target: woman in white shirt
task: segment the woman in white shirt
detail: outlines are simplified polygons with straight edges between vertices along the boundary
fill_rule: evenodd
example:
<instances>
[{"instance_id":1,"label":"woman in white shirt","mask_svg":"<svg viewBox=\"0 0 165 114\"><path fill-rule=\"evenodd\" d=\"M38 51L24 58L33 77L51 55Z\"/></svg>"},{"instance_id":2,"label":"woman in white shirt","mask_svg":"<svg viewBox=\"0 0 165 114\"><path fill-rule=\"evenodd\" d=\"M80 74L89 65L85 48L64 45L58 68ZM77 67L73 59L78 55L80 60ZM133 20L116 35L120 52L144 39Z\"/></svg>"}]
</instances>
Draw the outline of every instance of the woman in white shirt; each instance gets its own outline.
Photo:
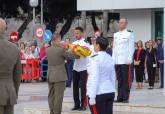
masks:
<instances>
[{"instance_id":1,"label":"woman in white shirt","mask_svg":"<svg viewBox=\"0 0 165 114\"><path fill-rule=\"evenodd\" d=\"M96 52L96 54L91 57L90 58L87 70L88 71L88 75L87 88L87 95L89 99L89 103L91 111L92 114L113 114L113 103L115 95L116 90L115 89L115 82L116 78L115 73L114 62L110 55L106 53L106 50L108 46L108 41L107 39L102 37L98 37L96 40L96 43L94 44L94 48Z\"/></svg>"},{"instance_id":2,"label":"woman in white shirt","mask_svg":"<svg viewBox=\"0 0 165 114\"><path fill-rule=\"evenodd\" d=\"M25 50L25 57L26 61L28 59L35 59L34 55L32 54L30 46L29 48L28 46Z\"/></svg>"}]
</instances>

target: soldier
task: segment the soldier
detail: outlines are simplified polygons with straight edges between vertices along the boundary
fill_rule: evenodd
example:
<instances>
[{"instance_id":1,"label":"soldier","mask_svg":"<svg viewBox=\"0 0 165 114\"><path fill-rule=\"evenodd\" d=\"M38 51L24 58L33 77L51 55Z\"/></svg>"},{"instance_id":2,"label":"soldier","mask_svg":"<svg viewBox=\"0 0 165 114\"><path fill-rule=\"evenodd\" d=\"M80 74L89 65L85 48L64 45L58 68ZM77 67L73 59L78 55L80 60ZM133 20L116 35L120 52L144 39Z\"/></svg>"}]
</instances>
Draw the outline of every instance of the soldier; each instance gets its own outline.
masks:
<instances>
[{"instance_id":1,"label":"soldier","mask_svg":"<svg viewBox=\"0 0 165 114\"><path fill-rule=\"evenodd\" d=\"M96 43L94 45L95 50L97 54L94 55L90 57L88 67L87 69L88 73L87 90L87 96L89 97L89 101L91 112L93 114L113 114L113 103L115 95L116 90L115 89L115 84L116 78L115 73L114 62L111 56L107 53L106 54L106 50L108 46L108 40L107 38L99 37L96 39Z\"/></svg>"},{"instance_id":2,"label":"soldier","mask_svg":"<svg viewBox=\"0 0 165 114\"><path fill-rule=\"evenodd\" d=\"M67 76L65 66L65 61L67 58L71 59L73 58L72 54L71 54L62 48L61 48L60 44L61 38L59 34L55 33L54 34L52 40L52 46L48 48L46 54L47 52L48 64L48 78L49 92L48 99L50 111L50 114L61 114L62 105L64 93L65 87L66 86L65 83L67 79Z\"/></svg>"},{"instance_id":3,"label":"soldier","mask_svg":"<svg viewBox=\"0 0 165 114\"><path fill-rule=\"evenodd\" d=\"M13 44L4 39L4 36L3 36L6 29L6 22L2 19L0 17L0 50L1 48L0 55L0 61L1 59L0 68L0 104L0 114L14 114L14 104L16 104L18 96L18 92L21 80L21 63L19 57L19 51L17 47Z\"/></svg>"},{"instance_id":4,"label":"soldier","mask_svg":"<svg viewBox=\"0 0 165 114\"><path fill-rule=\"evenodd\" d=\"M114 35L113 50L113 54L112 54L114 61L115 59L116 70L118 82L118 93L117 102L129 103L129 97L131 85L131 65L133 61L134 45L134 36L132 32L127 30L126 28L128 23L127 20L128 19L120 19L119 24L119 32L115 33Z\"/></svg>"}]
</instances>

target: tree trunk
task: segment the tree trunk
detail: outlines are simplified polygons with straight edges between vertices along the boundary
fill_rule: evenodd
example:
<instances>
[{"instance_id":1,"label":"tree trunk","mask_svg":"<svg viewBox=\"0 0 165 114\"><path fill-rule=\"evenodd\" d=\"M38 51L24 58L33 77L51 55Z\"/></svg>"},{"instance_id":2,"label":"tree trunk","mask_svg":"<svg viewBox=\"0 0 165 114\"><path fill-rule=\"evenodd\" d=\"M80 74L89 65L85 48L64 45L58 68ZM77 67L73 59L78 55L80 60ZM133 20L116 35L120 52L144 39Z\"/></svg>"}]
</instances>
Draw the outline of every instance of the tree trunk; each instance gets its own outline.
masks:
<instances>
[{"instance_id":1,"label":"tree trunk","mask_svg":"<svg viewBox=\"0 0 165 114\"><path fill-rule=\"evenodd\" d=\"M19 28L17 31L18 31L19 37L17 38L21 39L22 37L22 35L26 29L28 25L32 20L32 14L30 12L27 18Z\"/></svg>"},{"instance_id":2,"label":"tree trunk","mask_svg":"<svg viewBox=\"0 0 165 114\"><path fill-rule=\"evenodd\" d=\"M84 11L83 10L81 14L82 22L82 27L84 30L85 32L86 30L86 12Z\"/></svg>"},{"instance_id":3,"label":"tree trunk","mask_svg":"<svg viewBox=\"0 0 165 114\"><path fill-rule=\"evenodd\" d=\"M72 24L74 17L75 19L75 14L71 14L69 18L68 18L66 22L62 28L60 32L61 38L63 38L63 37L69 30Z\"/></svg>"},{"instance_id":4,"label":"tree trunk","mask_svg":"<svg viewBox=\"0 0 165 114\"><path fill-rule=\"evenodd\" d=\"M108 11L103 11L103 36L107 37L105 36L107 36L108 28Z\"/></svg>"},{"instance_id":5,"label":"tree trunk","mask_svg":"<svg viewBox=\"0 0 165 114\"><path fill-rule=\"evenodd\" d=\"M95 14L93 12L91 18L92 19L92 23L94 31L99 31L99 29L96 23L95 16Z\"/></svg>"},{"instance_id":6,"label":"tree trunk","mask_svg":"<svg viewBox=\"0 0 165 114\"><path fill-rule=\"evenodd\" d=\"M57 31L56 30L56 26L58 23L59 22L57 18L55 18L53 17L55 16L51 17L50 21L47 27L45 27L53 32Z\"/></svg>"}]
</instances>

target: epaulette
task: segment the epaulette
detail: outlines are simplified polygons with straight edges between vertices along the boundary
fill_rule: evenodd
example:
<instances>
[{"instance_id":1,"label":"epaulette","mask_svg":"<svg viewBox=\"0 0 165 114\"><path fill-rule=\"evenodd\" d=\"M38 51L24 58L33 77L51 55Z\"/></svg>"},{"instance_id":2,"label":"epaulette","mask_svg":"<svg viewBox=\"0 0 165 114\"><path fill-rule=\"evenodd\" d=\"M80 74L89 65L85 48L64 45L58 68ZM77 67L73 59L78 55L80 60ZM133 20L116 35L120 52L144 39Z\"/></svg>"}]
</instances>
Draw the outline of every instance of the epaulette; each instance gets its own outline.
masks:
<instances>
[{"instance_id":1,"label":"epaulette","mask_svg":"<svg viewBox=\"0 0 165 114\"><path fill-rule=\"evenodd\" d=\"M91 56L91 58L98 56L98 54L94 54L96 55Z\"/></svg>"},{"instance_id":2,"label":"epaulette","mask_svg":"<svg viewBox=\"0 0 165 114\"><path fill-rule=\"evenodd\" d=\"M131 30L126 30L129 32L134 32Z\"/></svg>"}]
</instances>

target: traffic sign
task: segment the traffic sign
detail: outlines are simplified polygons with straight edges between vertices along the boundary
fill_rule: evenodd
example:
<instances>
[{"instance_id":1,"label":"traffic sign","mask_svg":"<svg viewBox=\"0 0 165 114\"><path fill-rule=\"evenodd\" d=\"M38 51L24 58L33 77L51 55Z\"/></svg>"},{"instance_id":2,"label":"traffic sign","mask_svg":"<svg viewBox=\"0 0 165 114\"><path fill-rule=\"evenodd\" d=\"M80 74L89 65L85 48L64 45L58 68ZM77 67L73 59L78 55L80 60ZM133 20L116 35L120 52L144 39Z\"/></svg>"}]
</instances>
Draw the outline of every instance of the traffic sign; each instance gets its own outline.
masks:
<instances>
[{"instance_id":1,"label":"traffic sign","mask_svg":"<svg viewBox=\"0 0 165 114\"><path fill-rule=\"evenodd\" d=\"M13 41L18 41L18 32L12 32L10 35L10 40Z\"/></svg>"},{"instance_id":2,"label":"traffic sign","mask_svg":"<svg viewBox=\"0 0 165 114\"><path fill-rule=\"evenodd\" d=\"M51 41L53 33L52 35L52 32L49 30L45 30L44 37L44 41L47 42Z\"/></svg>"},{"instance_id":3,"label":"traffic sign","mask_svg":"<svg viewBox=\"0 0 165 114\"><path fill-rule=\"evenodd\" d=\"M35 33L36 33L36 37L40 40L43 38L44 34L44 30L42 26L40 25L39 25L36 30Z\"/></svg>"}]
</instances>

